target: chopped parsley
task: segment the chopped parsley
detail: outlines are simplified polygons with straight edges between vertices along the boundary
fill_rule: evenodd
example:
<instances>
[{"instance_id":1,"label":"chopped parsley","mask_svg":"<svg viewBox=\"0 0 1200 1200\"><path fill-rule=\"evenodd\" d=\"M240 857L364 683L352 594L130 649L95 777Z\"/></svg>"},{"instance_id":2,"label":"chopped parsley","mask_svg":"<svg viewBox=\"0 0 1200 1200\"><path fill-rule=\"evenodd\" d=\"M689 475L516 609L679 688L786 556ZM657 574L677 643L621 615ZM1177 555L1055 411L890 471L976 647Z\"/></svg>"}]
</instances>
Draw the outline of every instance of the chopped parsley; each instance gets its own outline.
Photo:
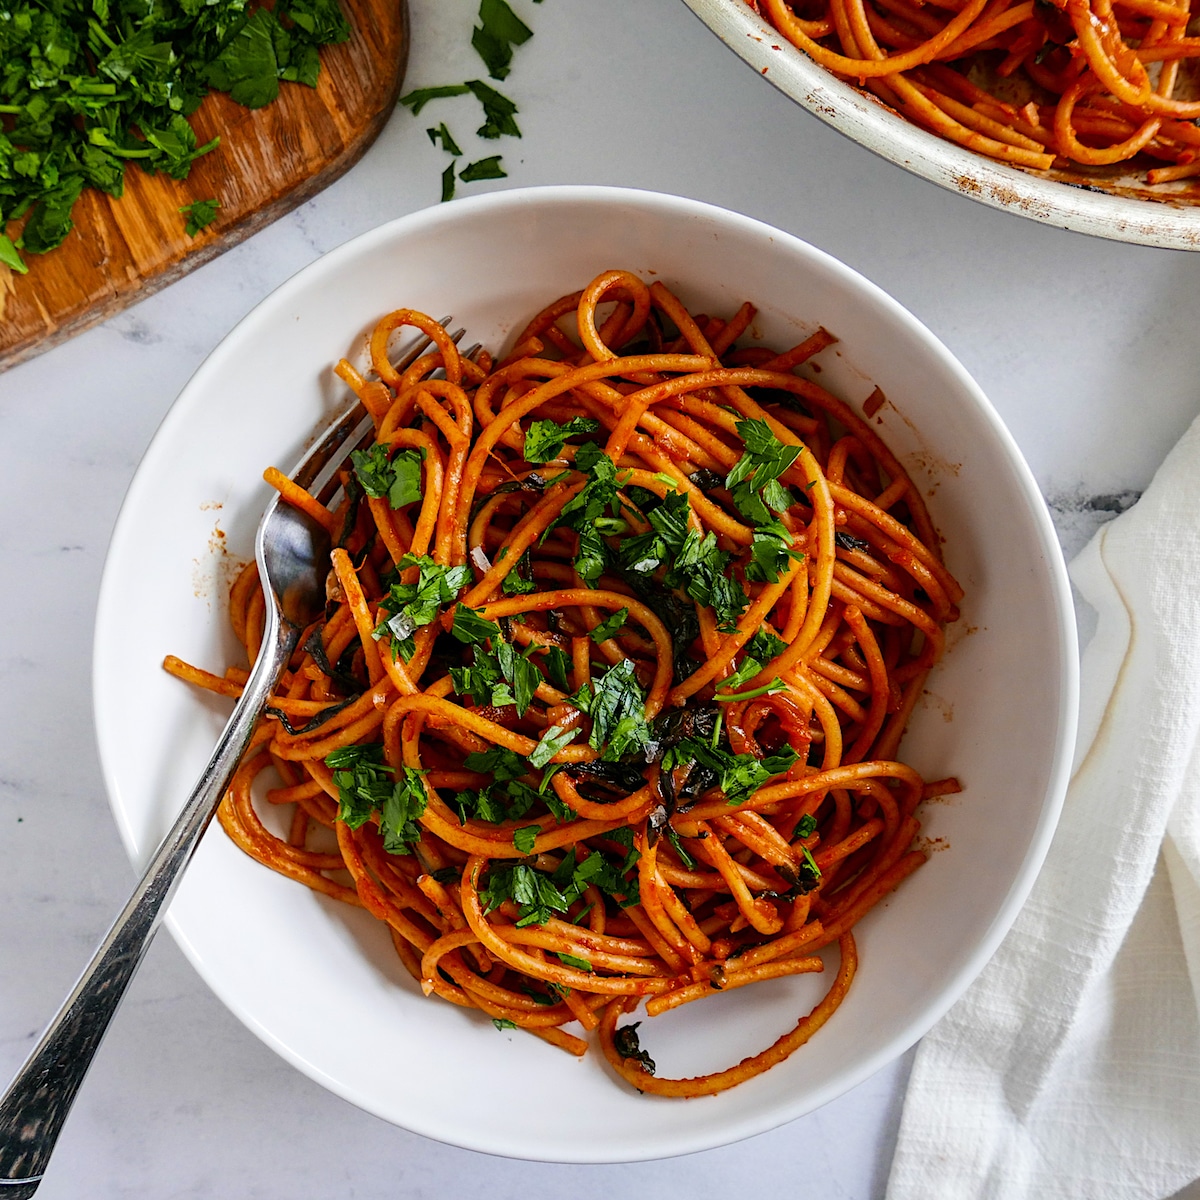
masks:
<instances>
[{"instance_id":1,"label":"chopped parsley","mask_svg":"<svg viewBox=\"0 0 1200 1200\"><path fill-rule=\"evenodd\" d=\"M377 813L385 850L391 854L408 854L421 836L421 829L417 822L424 812L427 802L423 771L405 766L398 772L383 760L383 747L377 743L346 745L333 751L325 759L339 793L338 820L357 830Z\"/></svg>"},{"instance_id":2,"label":"chopped parsley","mask_svg":"<svg viewBox=\"0 0 1200 1200\"><path fill-rule=\"evenodd\" d=\"M735 754L707 741L692 737L682 739L668 750L662 759L664 771L693 763L712 772L731 806L744 803L769 779L788 770L799 756L789 746L775 754L759 758L751 753Z\"/></svg>"},{"instance_id":3,"label":"chopped parsley","mask_svg":"<svg viewBox=\"0 0 1200 1200\"><path fill-rule=\"evenodd\" d=\"M472 45L487 66L490 77L503 81L510 72L514 46L522 45L532 37L532 31L520 19L505 0L481 0L479 15L480 26L475 28L472 35Z\"/></svg>"},{"instance_id":4,"label":"chopped parsley","mask_svg":"<svg viewBox=\"0 0 1200 1200\"><path fill-rule=\"evenodd\" d=\"M462 168L458 175L459 179L464 182L473 182L481 180L507 178L507 173L501 164L501 156L497 155L475 161Z\"/></svg>"},{"instance_id":5,"label":"chopped parsley","mask_svg":"<svg viewBox=\"0 0 1200 1200\"><path fill-rule=\"evenodd\" d=\"M607 761L617 761L633 751L646 749L651 740L651 729L645 718L645 694L636 678L634 663L629 659L623 659L570 697L570 702L592 718L592 729L587 743Z\"/></svg>"},{"instance_id":6,"label":"chopped parsley","mask_svg":"<svg viewBox=\"0 0 1200 1200\"><path fill-rule=\"evenodd\" d=\"M389 458L389 447L375 442L368 450L352 451L351 460L355 476L368 496L378 499L386 498L391 509L399 509L422 498L421 481L422 464L425 457L425 449L404 449Z\"/></svg>"},{"instance_id":7,"label":"chopped parsley","mask_svg":"<svg viewBox=\"0 0 1200 1200\"><path fill-rule=\"evenodd\" d=\"M417 628L430 624L438 617L443 608L453 602L462 588L471 582L472 572L468 566L446 567L426 555L416 556L410 553L405 555L396 566L400 572L416 566L418 570L417 581L409 583L394 582L379 606L384 616L375 632L377 638L389 637L406 659L416 650L411 637Z\"/></svg>"},{"instance_id":8,"label":"chopped parsley","mask_svg":"<svg viewBox=\"0 0 1200 1200\"><path fill-rule=\"evenodd\" d=\"M571 743L579 732L577 728L564 729L556 724L546 729L529 757L529 762L532 766L540 768L546 766L554 755Z\"/></svg>"},{"instance_id":9,"label":"chopped parsley","mask_svg":"<svg viewBox=\"0 0 1200 1200\"><path fill-rule=\"evenodd\" d=\"M592 850L581 863L573 853L566 853L552 874L540 871L528 863L493 862L489 868L487 880L480 893L486 911L490 912L506 901L512 901L518 908L518 927L544 923L556 914L566 914L589 886L594 886L624 907L638 902L637 875L627 878L640 856L632 849L622 860L613 860L597 850ZM591 964L582 959L569 964L590 972ZM609 834L609 840L617 840L615 834Z\"/></svg>"},{"instance_id":10,"label":"chopped parsley","mask_svg":"<svg viewBox=\"0 0 1200 1200\"><path fill-rule=\"evenodd\" d=\"M196 201L180 208L180 212L185 215L185 232L190 237L195 237L201 230L209 225L214 221L221 206L216 199L209 199Z\"/></svg>"},{"instance_id":11,"label":"chopped parsley","mask_svg":"<svg viewBox=\"0 0 1200 1200\"><path fill-rule=\"evenodd\" d=\"M596 626L590 633L592 640L598 644L615 636L625 625L629 611L627 607L621 607L613 612L610 616Z\"/></svg>"},{"instance_id":12,"label":"chopped parsley","mask_svg":"<svg viewBox=\"0 0 1200 1200\"><path fill-rule=\"evenodd\" d=\"M576 417L565 423L560 423L547 419L534 420L525 435L523 455L527 462L543 464L557 457L564 448L566 440L570 436L595 432L599 427L599 422L593 419Z\"/></svg>"},{"instance_id":13,"label":"chopped parsley","mask_svg":"<svg viewBox=\"0 0 1200 1200\"><path fill-rule=\"evenodd\" d=\"M287 80L315 86L319 71L318 46L347 40L350 30L336 0L286 0L250 11L244 0L168 0L150 5L136 0L14 0L0 15L0 110L5 122L0 137L0 262L23 272L20 252L44 253L58 246L73 228L72 209L86 186L120 197L128 163L183 181L196 160L216 148L219 138L201 145L189 120L210 90L228 91L233 100L252 109L271 103ZM189 206L187 234L193 236L216 215L215 200L200 200ZM26 218L20 237L8 236L5 224Z\"/></svg>"},{"instance_id":14,"label":"chopped parsley","mask_svg":"<svg viewBox=\"0 0 1200 1200\"><path fill-rule=\"evenodd\" d=\"M782 443L774 434L766 422L758 420L743 420L736 423L737 434L742 438L744 447L742 456L727 475L725 485L732 492L735 503L746 518L756 523L771 521L771 513L781 513L791 506L793 499L785 487L779 483L779 476L791 466L800 453L801 446Z\"/></svg>"}]
</instances>

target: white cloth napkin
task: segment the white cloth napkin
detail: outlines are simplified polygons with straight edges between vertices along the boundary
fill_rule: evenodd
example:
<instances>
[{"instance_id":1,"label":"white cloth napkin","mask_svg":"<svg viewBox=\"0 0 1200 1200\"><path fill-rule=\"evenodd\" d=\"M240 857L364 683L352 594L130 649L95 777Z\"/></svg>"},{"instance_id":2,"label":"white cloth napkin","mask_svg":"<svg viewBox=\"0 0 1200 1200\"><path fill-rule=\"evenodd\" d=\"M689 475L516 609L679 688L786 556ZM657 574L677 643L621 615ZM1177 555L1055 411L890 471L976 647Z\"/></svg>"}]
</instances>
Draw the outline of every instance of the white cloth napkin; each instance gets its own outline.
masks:
<instances>
[{"instance_id":1,"label":"white cloth napkin","mask_svg":"<svg viewBox=\"0 0 1200 1200\"><path fill-rule=\"evenodd\" d=\"M907 1094L887 1200L1147 1200L1168 1197L1200 1176L1200 418L1196 419L1137 505L1102 528L1070 567L1075 585L1099 615L1097 630L1083 657L1081 726L1075 769L1058 829L1030 898L994 958L961 1000L920 1044Z\"/></svg>"}]
</instances>

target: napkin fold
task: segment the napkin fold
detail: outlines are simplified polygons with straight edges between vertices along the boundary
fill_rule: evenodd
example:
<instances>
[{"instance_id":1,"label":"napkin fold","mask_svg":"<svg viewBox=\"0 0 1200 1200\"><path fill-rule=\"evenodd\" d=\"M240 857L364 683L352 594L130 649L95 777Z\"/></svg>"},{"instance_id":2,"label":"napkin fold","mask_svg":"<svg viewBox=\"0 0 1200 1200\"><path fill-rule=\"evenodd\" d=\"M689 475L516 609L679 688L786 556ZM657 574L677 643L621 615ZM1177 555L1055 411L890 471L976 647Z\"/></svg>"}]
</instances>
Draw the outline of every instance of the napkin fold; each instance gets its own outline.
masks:
<instances>
[{"instance_id":1,"label":"napkin fold","mask_svg":"<svg viewBox=\"0 0 1200 1200\"><path fill-rule=\"evenodd\" d=\"M1075 586L1099 614L1096 634L1083 655L1080 737L1062 818L1029 899L999 950L975 983L919 1046L906 1096L887 1200L1153 1200L1171 1195L1200 1176L1200 417L1171 453L1140 502L1099 531L1070 567Z\"/></svg>"}]
</instances>

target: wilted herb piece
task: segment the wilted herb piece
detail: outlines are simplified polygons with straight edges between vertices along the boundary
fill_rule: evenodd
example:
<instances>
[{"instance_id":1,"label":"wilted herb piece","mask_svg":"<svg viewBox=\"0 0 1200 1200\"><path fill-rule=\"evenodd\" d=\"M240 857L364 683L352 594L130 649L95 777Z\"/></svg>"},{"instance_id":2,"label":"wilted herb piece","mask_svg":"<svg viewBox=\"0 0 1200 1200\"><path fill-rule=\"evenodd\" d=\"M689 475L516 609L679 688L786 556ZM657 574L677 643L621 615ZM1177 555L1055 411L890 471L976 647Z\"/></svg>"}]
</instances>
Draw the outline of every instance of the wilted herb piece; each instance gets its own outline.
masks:
<instances>
[{"instance_id":1,"label":"wilted herb piece","mask_svg":"<svg viewBox=\"0 0 1200 1200\"><path fill-rule=\"evenodd\" d=\"M645 1073L654 1075L656 1071L656 1064L646 1051L641 1048L637 1032L640 1022L636 1022L630 1025L620 1027L614 1031L613 1046L622 1058L633 1060L639 1064Z\"/></svg>"},{"instance_id":2,"label":"wilted herb piece","mask_svg":"<svg viewBox=\"0 0 1200 1200\"><path fill-rule=\"evenodd\" d=\"M744 803L769 779L788 770L799 756L788 746L777 753L759 758L752 753L736 754L697 738L684 738L668 750L662 760L664 772L693 762L713 773L730 806Z\"/></svg>"},{"instance_id":3,"label":"wilted herb piece","mask_svg":"<svg viewBox=\"0 0 1200 1200\"><path fill-rule=\"evenodd\" d=\"M849 550L865 550L869 549L870 543L863 539L838 530L835 534L835 542L838 547Z\"/></svg>"},{"instance_id":4,"label":"wilted herb piece","mask_svg":"<svg viewBox=\"0 0 1200 1200\"><path fill-rule=\"evenodd\" d=\"M507 1018L499 1018L493 1017L491 1019L494 1026L499 1030L517 1029L518 1027L515 1022Z\"/></svg>"},{"instance_id":5,"label":"wilted herb piece","mask_svg":"<svg viewBox=\"0 0 1200 1200\"><path fill-rule=\"evenodd\" d=\"M216 199L197 200L189 205L181 207L179 211L186 216L185 231L189 237L194 237L204 228L213 222L216 218L220 205Z\"/></svg>"},{"instance_id":6,"label":"wilted herb piece","mask_svg":"<svg viewBox=\"0 0 1200 1200\"><path fill-rule=\"evenodd\" d=\"M517 16L505 0L481 0L479 14L480 26L473 29L472 44L487 67L489 76L502 81L509 73L514 46L522 45L532 37L532 32Z\"/></svg>"}]
</instances>

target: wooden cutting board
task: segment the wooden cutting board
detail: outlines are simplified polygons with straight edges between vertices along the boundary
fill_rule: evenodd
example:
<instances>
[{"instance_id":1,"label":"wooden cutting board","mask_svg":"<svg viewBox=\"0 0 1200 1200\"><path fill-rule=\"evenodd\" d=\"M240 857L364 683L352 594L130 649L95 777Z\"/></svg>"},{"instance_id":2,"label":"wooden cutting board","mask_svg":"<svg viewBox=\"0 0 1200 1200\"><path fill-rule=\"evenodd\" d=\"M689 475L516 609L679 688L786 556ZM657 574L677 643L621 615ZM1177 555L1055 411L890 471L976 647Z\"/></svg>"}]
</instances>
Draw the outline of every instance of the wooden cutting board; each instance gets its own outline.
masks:
<instances>
[{"instance_id":1,"label":"wooden cutting board","mask_svg":"<svg viewBox=\"0 0 1200 1200\"><path fill-rule=\"evenodd\" d=\"M365 152L395 108L408 53L407 0L342 0L353 34L348 42L322 49L318 87L282 83L278 100L253 112L213 92L192 118L200 145L220 134L220 147L196 161L187 180L178 182L163 174L148 176L134 166L126 171L124 195L116 200L92 189L86 190L74 208L75 229L60 247L44 255L25 254L28 275L16 275L0 264L0 370L68 338L177 279L303 202L338 178ZM187 237L181 207L209 197L221 201L217 219L194 238Z\"/></svg>"}]
</instances>

